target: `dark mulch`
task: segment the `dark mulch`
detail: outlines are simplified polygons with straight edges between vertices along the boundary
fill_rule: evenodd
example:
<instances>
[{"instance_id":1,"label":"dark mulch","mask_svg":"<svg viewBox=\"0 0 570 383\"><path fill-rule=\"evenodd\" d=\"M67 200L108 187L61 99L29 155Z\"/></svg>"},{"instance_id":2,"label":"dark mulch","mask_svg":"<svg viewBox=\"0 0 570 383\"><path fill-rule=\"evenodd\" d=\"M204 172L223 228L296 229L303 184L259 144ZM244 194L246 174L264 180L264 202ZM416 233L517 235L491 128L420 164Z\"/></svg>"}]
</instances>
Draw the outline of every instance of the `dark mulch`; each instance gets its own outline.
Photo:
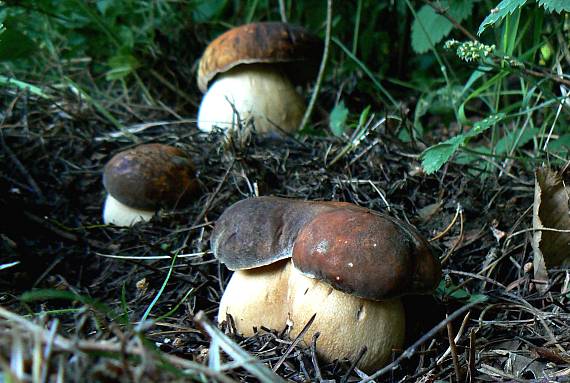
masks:
<instances>
[{"instance_id":1,"label":"dark mulch","mask_svg":"<svg viewBox=\"0 0 570 383\"><path fill-rule=\"evenodd\" d=\"M460 333L455 352L461 376L483 381L541 379L548 373L552 380L569 381L570 314L568 290L568 269L552 270L553 288L545 295L537 292L527 265L531 261L530 232L511 234L530 227L534 185L532 168L486 159L472 164L448 166L434 176L422 173L418 157L425 145L421 142L404 143L397 139L399 130L410 128L407 115L397 115L403 122L388 118L334 164L330 164L346 145L346 140L322 136L305 136L285 139L252 137L245 143L228 143L219 135L200 134L191 120L177 119L165 107L147 107L142 101L129 103L108 101L104 104L127 128L144 127L134 133L140 142L170 143L187 151L195 161L204 195L184 210L165 213L149 222L125 229L101 225L101 209L105 194L101 181L101 168L113 154L135 143L107 121L89 104L68 93L51 101L3 89L0 134L0 202L1 264L19 262L16 266L0 271L0 306L48 328L58 319L57 332L77 343L75 352L56 347L49 357L50 374L65 370L65 380L98 381L156 381L185 379L158 362L160 357L150 351L129 357L128 347L141 349L143 341L135 335L138 330L166 354L207 364L209 338L192 319L199 310L214 322L218 303L231 272L216 261L209 250L209 237L217 217L231 204L254 193L307 199L349 201L411 222L428 238L439 237L432 242L443 258L446 288L433 297L408 297L408 347L454 312L454 320L429 336L398 364L398 368L382 376L381 381L430 381L455 379L457 373L450 355L437 362L449 345L448 332ZM361 379L347 361L326 365L317 363L310 348L295 347L277 372L291 381L330 379L353 381ZM21 353L30 371L35 339L29 327L0 320L0 369ZM245 349L273 366L291 343L282 333L260 329L259 335L246 339L232 335ZM92 298L125 315L118 318L91 302L58 298L20 301L21 294L32 289L49 289ZM169 275L168 281L148 319L156 318L178 308L149 327L139 322ZM244 370L235 368L225 372L235 380L255 380ZM99 348L107 339L124 343L124 350ZM169 276L171 259L143 260L149 256L168 256L180 254ZM204 376L189 370L194 379L205 380ZM483 295L486 300L464 308ZM134 326L118 325L127 318ZM376 115L374 121L381 122L386 116ZM57 312L71 307L73 312Z\"/></svg>"}]
</instances>

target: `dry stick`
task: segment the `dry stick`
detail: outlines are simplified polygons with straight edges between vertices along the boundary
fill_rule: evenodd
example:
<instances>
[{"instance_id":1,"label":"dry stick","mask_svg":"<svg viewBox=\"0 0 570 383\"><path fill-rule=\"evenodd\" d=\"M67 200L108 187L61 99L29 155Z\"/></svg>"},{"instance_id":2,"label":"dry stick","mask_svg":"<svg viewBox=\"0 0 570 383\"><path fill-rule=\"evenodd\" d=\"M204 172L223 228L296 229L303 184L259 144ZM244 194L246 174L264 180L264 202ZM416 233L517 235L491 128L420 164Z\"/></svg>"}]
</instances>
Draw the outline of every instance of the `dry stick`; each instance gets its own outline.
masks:
<instances>
[{"instance_id":1,"label":"dry stick","mask_svg":"<svg viewBox=\"0 0 570 383\"><path fill-rule=\"evenodd\" d=\"M364 379L358 382L361 383L367 383L379 377L396 368L399 364L399 363L405 359L409 359L415 352L418 347L432 337L446 326L448 322L452 321L477 304L481 302L476 301L468 304L460 308L447 317L420 338L409 347L397 358L393 362Z\"/></svg>"},{"instance_id":2,"label":"dry stick","mask_svg":"<svg viewBox=\"0 0 570 383\"><path fill-rule=\"evenodd\" d=\"M444 269L445 273L466 276L470 278L470 280L475 279L481 280L489 283L499 287L506 290L507 286L504 285L491 278L481 275L468 272L461 271L449 269Z\"/></svg>"},{"instance_id":3,"label":"dry stick","mask_svg":"<svg viewBox=\"0 0 570 383\"><path fill-rule=\"evenodd\" d=\"M304 336L311 326L315 319L317 314L315 312L306 324L302 330L297 336L287 349L283 355L277 362L272 369L275 373L276 372L294 348L304 337Z\"/></svg>"},{"instance_id":4,"label":"dry stick","mask_svg":"<svg viewBox=\"0 0 570 383\"><path fill-rule=\"evenodd\" d=\"M83 238L79 236L61 229L57 227L46 219L37 216L25 210L23 213L25 217L41 226L45 229L50 231L55 234L65 239L79 243L83 242L96 249L107 251L111 250L113 251L119 248L115 245L107 245L102 242L95 240L87 238Z\"/></svg>"},{"instance_id":5,"label":"dry stick","mask_svg":"<svg viewBox=\"0 0 570 383\"><path fill-rule=\"evenodd\" d=\"M0 316L17 324L27 331L39 334L42 342L46 343L51 342L54 349L72 353L79 351L86 353L92 352L97 353L120 353L123 348L120 343L114 342L110 342L83 340L72 340L60 335L51 336L50 332L42 327L0 306ZM207 367L198 363L172 355L161 353L160 358L171 364L183 369L194 370L220 382L229 383L235 383L234 380ZM148 350L140 346L127 349L128 356L137 356L142 357Z\"/></svg>"},{"instance_id":6,"label":"dry stick","mask_svg":"<svg viewBox=\"0 0 570 383\"><path fill-rule=\"evenodd\" d=\"M223 185L226 181L235 163L235 160L232 160L222 179L219 183L214 191L208 198L200 214L196 218L191 226L196 226L203 219L207 213L209 208L217 194L219 193Z\"/></svg>"},{"instance_id":7,"label":"dry stick","mask_svg":"<svg viewBox=\"0 0 570 383\"><path fill-rule=\"evenodd\" d=\"M570 86L570 80L568 80L562 77L558 77L557 75L547 72L543 70L539 71L534 70L525 68L522 68L522 72L526 74L541 78L546 78L565 85Z\"/></svg>"},{"instance_id":8,"label":"dry stick","mask_svg":"<svg viewBox=\"0 0 570 383\"><path fill-rule=\"evenodd\" d=\"M456 376L457 382L461 382L461 373L457 351L456 343L455 343L453 330L451 321L450 320L447 324L447 331L448 335L449 345L451 352L454 368Z\"/></svg>"},{"instance_id":9,"label":"dry stick","mask_svg":"<svg viewBox=\"0 0 570 383\"><path fill-rule=\"evenodd\" d=\"M357 356L352 362L349 368L344 375L341 380L340 383L347 383L349 378L351 374L365 354L366 354L367 350L367 346L363 346L359 352Z\"/></svg>"},{"instance_id":10,"label":"dry stick","mask_svg":"<svg viewBox=\"0 0 570 383\"><path fill-rule=\"evenodd\" d=\"M0 143L2 147L8 155L8 156L20 173L27 179L29 186L40 199L40 201L44 201L45 197L42 191L34 179L31 175L26 168L9 147L6 143L2 132L0 129Z\"/></svg>"},{"instance_id":11,"label":"dry stick","mask_svg":"<svg viewBox=\"0 0 570 383\"><path fill-rule=\"evenodd\" d=\"M437 4L434 4L432 1L428 0L423 0L424 2L425 3L432 7L437 14L439 14L449 20L453 25L470 39L474 41L477 41L476 37L473 35L449 14L446 9Z\"/></svg>"},{"instance_id":12,"label":"dry stick","mask_svg":"<svg viewBox=\"0 0 570 383\"><path fill-rule=\"evenodd\" d=\"M460 327L457 334L454 339L454 342L457 343L460 339L470 318L471 313L469 310L465 316ZM451 351L451 345L438 360L437 358L436 364L441 364Z\"/></svg>"},{"instance_id":13,"label":"dry stick","mask_svg":"<svg viewBox=\"0 0 570 383\"><path fill-rule=\"evenodd\" d=\"M327 0L327 7L326 30L323 54L314 90L309 103L299 127L300 130L306 125L315 106L318 95L324 75L325 70L328 57L329 50L331 37L332 21L332 0Z\"/></svg>"},{"instance_id":14,"label":"dry stick","mask_svg":"<svg viewBox=\"0 0 570 383\"><path fill-rule=\"evenodd\" d=\"M474 380L475 364L475 343L476 339L475 337L476 329L471 329L471 331L469 337L469 363L468 361L469 382L473 382Z\"/></svg>"},{"instance_id":15,"label":"dry stick","mask_svg":"<svg viewBox=\"0 0 570 383\"><path fill-rule=\"evenodd\" d=\"M313 335L310 348L311 352L311 358L315 369L316 381L320 383L321 381L322 383L322 377L317 358L316 345L317 340L320 335L320 331L313 334Z\"/></svg>"},{"instance_id":16,"label":"dry stick","mask_svg":"<svg viewBox=\"0 0 570 383\"><path fill-rule=\"evenodd\" d=\"M462 208L460 203L458 203L456 208L456 212L450 224L442 231L436 235L432 238L428 240L428 242L432 242L442 237L449 232L456 222L460 212L461 208Z\"/></svg>"},{"instance_id":17,"label":"dry stick","mask_svg":"<svg viewBox=\"0 0 570 383\"><path fill-rule=\"evenodd\" d=\"M444 257L441 261L441 264L444 264L451 256L454 252L459 246L463 240L464 236L464 222L463 211L462 207L459 211L460 219L460 234L458 239Z\"/></svg>"},{"instance_id":18,"label":"dry stick","mask_svg":"<svg viewBox=\"0 0 570 383\"><path fill-rule=\"evenodd\" d=\"M49 337L46 342L46 347L45 347L43 356L41 359L41 377L40 382L44 383L48 381L48 375L49 367L48 362L51 358L53 349L54 340L56 336L59 329L59 320L55 319L50 327L49 333Z\"/></svg>"}]
</instances>

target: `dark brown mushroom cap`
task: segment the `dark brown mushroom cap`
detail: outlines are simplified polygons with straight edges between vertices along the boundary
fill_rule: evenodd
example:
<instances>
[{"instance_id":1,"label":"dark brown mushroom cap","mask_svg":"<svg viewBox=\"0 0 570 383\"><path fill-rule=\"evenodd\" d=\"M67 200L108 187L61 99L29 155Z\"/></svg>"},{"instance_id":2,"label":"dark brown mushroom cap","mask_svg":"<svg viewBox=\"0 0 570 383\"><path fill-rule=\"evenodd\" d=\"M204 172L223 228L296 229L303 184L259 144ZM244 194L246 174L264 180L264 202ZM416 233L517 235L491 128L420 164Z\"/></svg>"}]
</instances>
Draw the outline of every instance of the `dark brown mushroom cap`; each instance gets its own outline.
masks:
<instances>
[{"instance_id":1,"label":"dark brown mushroom cap","mask_svg":"<svg viewBox=\"0 0 570 383\"><path fill-rule=\"evenodd\" d=\"M217 221L211 240L215 256L231 270L255 268L276 262L281 259L292 257L295 267L305 274L327 282L337 289L364 298L380 300L407 294L429 293L434 290L440 280L441 268L438 260L432 253L428 244L412 226L390 217L349 203L333 202L314 202L272 197L261 197L243 200L229 207Z\"/></svg>"},{"instance_id":2,"label":"dark brown mushroom cap","mask_svg":"<svg viewBox=\"0 0 570 383\"><path fill-rule=\"evenodd\" d=\"M141 209L153 210L162 206L172 207L180 205L186 202L197 194L199 189L195 174L195 168L189 157L180 149L162 144L143 144L116 154L105 166L103 176L103 183L108 193L120 202L130 207Z\"/></svg>"},{"instance_id":3,"label":"dark brown mushroom cap","mask_svg":"<svg viewBox=\"0 0 570 383\"><path fill-rule=\"evenodd\" d=\"M305 224L312 220L316 212L314 208L300 209L299 201L290 200L273 197L260 197L242 200L234 204L224 211L217 221L211 237L211 246L214 253L230 270L249 269L264 266L285 258L290 258L292 254L292 249L298 233Z\"/></svg>"},{"instance_id":4,"label":"dark brown mushroom cap","mask_svg":"<svg viewBox=\"0 0 570 383\"><path fill-rule=\"evenodd\" d=\"M300 83L312 78L316 75L323 48L323 41L301 27L279 22L261 22L243 25L229 30L218 37L208 45L200 61L197 80L199 88L202 92L206 92L209 83L216 75L227 71L240 64L264 63L288 63L283 67L293 82Z\"/></svg>"},{"instance_id":5,"label":"dark brown mushroom cap","mask_svg":"<svg viewBox=\"0 0 570 383\"><path fill-rule=\"evenodd\" d=\"M307 275L325 281L337 289L366 299L379 300L410 294L429 293L436 288L441 276L441 271L439 262L430 251L428 244L412 226L395 219L363 208L349 209L342 207L318 215L298 233L293 250L293 262L295 267Z\"/></svg>"}]
</instances>

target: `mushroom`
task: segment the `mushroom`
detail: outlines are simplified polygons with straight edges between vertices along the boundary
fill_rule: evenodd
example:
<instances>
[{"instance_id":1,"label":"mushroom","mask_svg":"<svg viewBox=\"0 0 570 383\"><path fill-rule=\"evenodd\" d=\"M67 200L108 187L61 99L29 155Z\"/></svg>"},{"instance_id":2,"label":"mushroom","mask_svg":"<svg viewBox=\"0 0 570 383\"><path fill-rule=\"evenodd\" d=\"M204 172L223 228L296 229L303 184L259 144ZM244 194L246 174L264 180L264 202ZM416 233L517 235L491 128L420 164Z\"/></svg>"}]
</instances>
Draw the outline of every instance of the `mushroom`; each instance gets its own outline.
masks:
<instances>
[{"instance_id":1,"label":"mushroom","mask_svg":"<svg viewBox=\"0 0 570 383\"><path fill-rule=\"evenodd\" d=\"M103 211L103 220L105 224L113 224L119 226L129 226L141 221L149 221L161 207L173 208L187 202L197 194L199 188L195 175L195 168L189 157L180 149L162 144L143 144L116 154L105 166L103 174L103 183L107 193Z\"/></svg>"},{"instance_id":2,"label":"mushroom","mask_svg":"<svg viewBox=\"0 0 570 383\"><path fill-rule=\"evenodd\" d=\"M226 210L218 220L212 234L211 243L215 256L231 270L235 271L221 299L218 317L220 324L230 314L238 331L249 337L259 326L281 330L288 322L292 337L297 337L311 317L316 314L315 320L302 339L308 345L315 332L321 332L317 342L317 353L326 361L344 358L355 360L364 346L368 349L359 362L359 367L365 371L372 371L389 362L393 350L403 347L405 332L405 315L400 296L408 294L424 294L432 292L439 282L441 271L439 261L431 252L428 244L413 227L394 218L349 203L333 202L313 202L271 197L259 197L238 202Z\"/></svg>"},{"instance_id":3,"label":"mushroom","mask_svg":"<svg viewBox=\"0 0 570 383\"><path fill-rule=\"evenodd\" d=\"M305 101L297 92L293 83L302 83L315 76L323 47L322 41L302 28L279 22L259 22L245 25L231 29L218 37L207 47L200 61L197 80L200 90L205 93L198 112L198 128L208 132L217 127L227 130L252 121L258 133L281 131L290 132L295 131L299 126L305 110Z\"/></svg>"}]
</instances>

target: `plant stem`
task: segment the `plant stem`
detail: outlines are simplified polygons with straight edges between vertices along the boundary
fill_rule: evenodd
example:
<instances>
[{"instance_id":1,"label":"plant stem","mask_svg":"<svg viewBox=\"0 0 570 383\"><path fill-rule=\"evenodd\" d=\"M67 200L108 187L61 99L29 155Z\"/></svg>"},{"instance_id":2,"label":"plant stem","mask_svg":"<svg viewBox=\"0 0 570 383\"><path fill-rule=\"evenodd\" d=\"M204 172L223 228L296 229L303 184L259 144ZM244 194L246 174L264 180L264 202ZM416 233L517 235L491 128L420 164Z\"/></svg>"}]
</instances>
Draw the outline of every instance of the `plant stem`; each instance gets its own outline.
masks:
<instances>
[{"instance_id":1,"label":"plant stem","mask_svg":"<svg viewBox=\"0 0 570 383\"><path fill-rule=\"evenodd\" d=\"M333 0L327 0L327 5L326 28L325 36L324 49L319 71L311 99L298 129L302 129L307 123L314 108L318 95L324 75L326 67L330 45L331 38L332 20L332 6Z\"/></svg>"},{"instance_id":2,"label":"plant stem","mask_svg":"<svg viewBox=\"0 0 570 383\"><path fill-rule=\"evenodd\" d=\"M375 75L369 70L363 62L359 60L356 56L352 54L350 50L336 38L333 36L332 41L343 50L345 54L355 62L371 80L373 83L395 108L399 108L399 104L396 101L390 94L381 84L377 79ZM387 101L383 99L382 101L387 104Z\"/></svg>"},{"instance_id":3,"label":"plant stem","mask_svg":"<svg viewBox=\"0 0 570 383\"><path fill-rule=\"evenodd\" d=\"M453 24L455 28L462 32L466 37L473 41L477 41L476 37L472 34L448 13L447 9L445 9L438 4L436 4L429 0L422 0L427 4L433 8L436 13L444 17Z\"/></svg>"},{"instance_id":4,"label":"plant stem","mask_svg":"<svg viewBox=\"0 0 570 383\"><path fill-rule=\"evenodd\" d=\"M356 15L353 36L352 51L351 51L353 55L356 55L358 46L359 33L361 17L362 7L362 0L358 0L357 5Z\"/></svg>"},{"instance_id":5,"label":"plant stem","mask_svg":"<svg viewBox=\"0 0 570 383\"><path fill-rule=\"evenodd\" d=\"M279 7L281 19L282 22L287 23L287 16L285 4L285 0L279 0Z\"/></svg>"}]
</instances>

